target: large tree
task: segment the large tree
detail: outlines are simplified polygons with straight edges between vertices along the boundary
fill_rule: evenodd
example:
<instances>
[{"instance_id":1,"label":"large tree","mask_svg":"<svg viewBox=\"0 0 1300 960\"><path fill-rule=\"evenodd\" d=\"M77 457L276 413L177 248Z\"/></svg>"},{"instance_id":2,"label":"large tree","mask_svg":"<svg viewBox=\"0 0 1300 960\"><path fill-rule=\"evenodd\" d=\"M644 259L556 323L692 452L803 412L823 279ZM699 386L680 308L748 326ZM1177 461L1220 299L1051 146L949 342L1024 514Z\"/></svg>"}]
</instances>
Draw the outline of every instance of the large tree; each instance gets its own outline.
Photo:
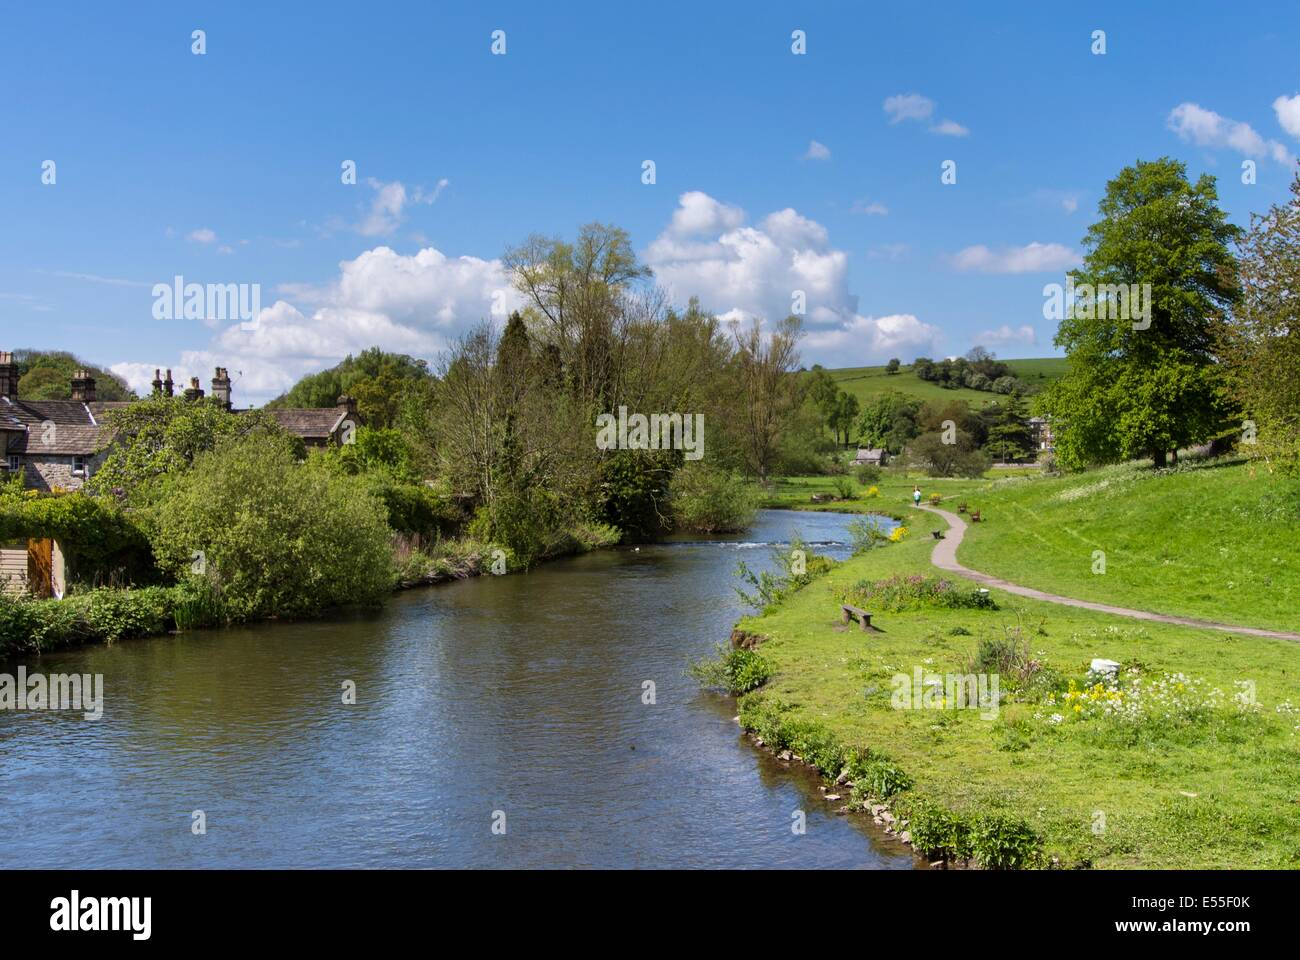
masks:
<instances>
[{"instance_id":1,"label":"large tree","mask_svg":"<svg viewBox=\"0 0 1300 960\"><path fill-rule=\"evenodd\" d=\"M1300 171L1291 184L1292 197L1286 204L1273 206L1266 214L1252 216L1252 226L1241 248L1242 307L1220 329L1219 347L1229 368L1232 391L1247 421L1238 428L1246 442L1243 448L1258 459L1289 472L1300 472Z\"/></svg>"},{"instance_id":2,"label":"large tree","mask_svg":"<svg viewBox=\"0 0 1300 960\"><path fill-rule=\"evenodd\" d=\"M1057 418L1057 456L1067 468L1149 456L1158 468L1165 465L1169 451L1210 438L1225 421L1222 381L1214 350L1212 330L1239 297L1231 245L1240 233L1219 207L1214 177L1204 175L1190 184L1183 163L1166 158L1127 167L1109 182L1098 209L1101 216L1084 237L1084 267L1071 273L1076 289L1088 284L1092 290L1150 290L1147 318L1134 317L1131 297L1127 317L1113 310L1117 296L1077 301L1061 320L1055 341L1070 357L1069 371L1045 393L1040 408Z\"/></svg>"},{"instance_id":3,"label":"large tree","mask_svg":"<svg viewBox=\"0 0 1300 960\"><path fill-rule=\"evenodd\" d=\"M743 330L738 323L733 326L739 371L739 386L743 402L740 430L742 447L748 468L762 483L766 481L778 456L781 434L795 414L799 405L799 383L792 374L798 363L797 343L800 333L800 320L794 316L788 316L766 337L758 320Z\"/></svg>"}]
</instances>

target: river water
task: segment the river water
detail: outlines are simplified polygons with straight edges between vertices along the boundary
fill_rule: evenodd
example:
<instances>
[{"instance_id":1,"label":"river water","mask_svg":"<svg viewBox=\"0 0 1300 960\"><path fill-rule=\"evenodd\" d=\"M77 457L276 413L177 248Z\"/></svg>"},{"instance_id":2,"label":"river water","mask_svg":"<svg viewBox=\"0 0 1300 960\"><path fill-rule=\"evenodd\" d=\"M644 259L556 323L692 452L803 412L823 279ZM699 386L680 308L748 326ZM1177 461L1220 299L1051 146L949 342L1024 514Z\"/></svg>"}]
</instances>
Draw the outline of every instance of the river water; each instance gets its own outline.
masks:
<instances>
[{"instance_id":1,"label":"river water","mask_svg":"<svg viewBox=\"0 0 1300 960\"><path fill-rule=\"evenodd\" d=\"M848 516L766 511L744 536L616 549L546 564L526 574L482 578L401 593L382 612L298 624L271 624L120 643L25 661L29 672L104 674L104 717L50 711L0 712L0 825L8 867L911 867L911 855L858 816L836 816L811 775L752 747L734 724L735 701L700 689L684 668L726 639L743 606L732 590L737 559L766 567L772 543L788 541L795 529L821 552L844 557ZM796 810L806 811L806 833L790 830ZM643 703L643 682L655 683L655 704ZM347 681L355 684L356 704L342 703ZM194 833L195 811L201 811L206 833Z\"/></svg>"}]
</instances>

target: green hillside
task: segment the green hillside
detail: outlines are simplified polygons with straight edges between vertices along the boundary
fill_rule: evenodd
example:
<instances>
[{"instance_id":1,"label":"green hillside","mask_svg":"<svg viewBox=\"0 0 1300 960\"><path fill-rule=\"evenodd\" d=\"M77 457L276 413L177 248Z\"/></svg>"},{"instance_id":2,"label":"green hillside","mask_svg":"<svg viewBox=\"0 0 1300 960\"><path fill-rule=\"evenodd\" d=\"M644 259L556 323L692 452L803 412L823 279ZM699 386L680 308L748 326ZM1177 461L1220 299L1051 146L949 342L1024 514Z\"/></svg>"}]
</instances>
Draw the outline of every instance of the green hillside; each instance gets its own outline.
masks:
<instances>
[{"instance_id":1,"label":"green hillside","mask_svg":"<svg viewBox=\"0 0 1300 960\"><path fill-rule=\"evenodd\" d=\"M842 389L855 396L861 404L890 389L918 397L924 401L945 403L960 399L976 409L1001 396L996 393L972 390L964 388L946 389L937 383L918 379L910 365L904 365L896 375L887 374L884 366L832 369L827 371ZM1017 377L1034 386L1043 387L1064 374L1067 362L1066 358L1036 358L1006 361Z\"/></svg>"}]
</instances>

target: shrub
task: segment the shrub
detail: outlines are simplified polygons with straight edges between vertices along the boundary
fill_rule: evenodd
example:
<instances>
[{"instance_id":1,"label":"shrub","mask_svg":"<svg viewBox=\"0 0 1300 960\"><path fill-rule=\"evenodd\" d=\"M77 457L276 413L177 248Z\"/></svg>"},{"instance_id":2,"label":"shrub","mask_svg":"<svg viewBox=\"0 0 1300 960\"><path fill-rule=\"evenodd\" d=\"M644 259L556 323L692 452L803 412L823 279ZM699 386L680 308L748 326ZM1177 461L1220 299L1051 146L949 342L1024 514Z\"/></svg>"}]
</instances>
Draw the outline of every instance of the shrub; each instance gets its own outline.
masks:
<instances>
[{"instance_id":1,"label":"shrub","mask_svg":"<svg viewBox=\"0 0 1300 960\"><path fill-rule=\"evenodd\" d=\"M886 544L890 542L890 535L882 530L873 517L857 517L848 526L854 554L856 555Z\"/></svg>"},{"instance_id":2,"label":"shrub","mask_svg":"<svg viewBox=\"0 0 1300 960\"><path fill-rule=\"evenodd\" d=\"M841 602L864 607L870 606L881 611L896 612L925 607L935 607L951 609L970 608L997 609L989 594L974 590L958 590L949 580L912 574L905 577L895 574L888 578L874 581L862 580L842 592Z\"/></svg>"},{"instance_id":3,"label":"shrub","mask_svg":"<svg viewBox=\"0 0 1300 960\"><path fill-rule=\"evenodd\" d=\"M832 485L837 497L842 500L849 500L854 498L855 490L853 482L846 476L836 476L832 478Z\"/></svg>"},{"instance_id":4,"label":"shrub","mask_svg":"<svg viewBox=\"0 0 1300 960\"><path fill-rule=\"evenodd\" d=\"M849 765L848 774L853 783L855 798L887 800L904 791L912 789L913 779L904 772L887 756L872 751L864 756L855 756Z\"/></svg>"},{"instance_id":5,"label":"shrub","mask_svg":"<svg viewBox=\"0 0 1300 960\"><path fill-rule=\"evenodd\" d=\"M834 567L837 563L832 559L813 553L797 534L788 547L774 546L772 550L772 561L779 573L768 571L755 572L742 560L737 565L736 576L754 591L749 593L742 585L733 588L745 603L758 610L765 611Z\"/></svg>"},{"instance_id":6,"label":"shrub","mask_svg":"<svg viewBox=\"0 0 1300 960\"><path fill-rule=\"evenodd\" d=\"M203 552L204 569L232 619L310 616L335 606L376 603L395 585L385 507L356 479L296 464L291 446L275 436L250 435L198 456L191 470L172 478L155 513L151 533L155 553L165 571L179 577L190 577L194 555Z\"/></svg>"},{"instance_id":7,"label":"shrub","mask_svg":"<svg viewBox=\"0 0 1300 960\"><path fill-rule=\"evenodd\" d=\"M964 820L953 812L927 802L918 802L908 805L908 826L914 848L928 855L961 860L969 859L972 854L970 828Z\"/></svg>"},{"instance_id":8,"label":"shrub","mask_svg":"<svg viewBox=\"0 0 1300 960\"><path fill-rule=\"evenodd\" d=\"M1019 869L1032 865L1037 858L1041 844L1034 832L1024 821L1001 814L989 814L976 819L969 832L971 855L977 864L986 869Z\"/></svg>"},{"instance_id":9,"label":"shrub","mask_svg":"<svg viewBox=\"0 0 1300 960\"><path fill-rule=\"evenodd\" d=\"M1019 626L1005 627L1002 636L993 635L982 640L977 651L967 658L965 672L975 674L997 674L1015 690L1029 683L1041 668L1041 664L1031 656L1030 643Z\"/></svg>"},{"instance_id":10,"label":"shrub","mask_svg":"<svg viewBox=\"0 0 1300 960\"><path fill-rule=\"evenodd\" d=\"M716 655L691 664L690 673L705 687L724 690L734 695L744 694L764 684L771 676L771 667L767 660L754 651L743 648L729 648L725 645L719 645Z\"/></svg>"},{"instance_id":11,"label":"shrub","mask_svg":"<svg viewBox=\"0 0 1300 960\"><path fill-rule=\"evenodd\" d=\"M861 486L865 486L878 483L881 478L881 470L879 466L874 464L860 464L854 468L854 474L858 482Z\"/></svg>"},{"instance_id":12,"label":"shrub","mask_svg":"<svg viewBox=\"0 0 1300 960\"><path fill-rule=\"evenodd\" d=\"M724 470L688 462L674 476L671 485L672 511L678 528L706 533L733 532L744 530L752 524L757 513L760 494L755 486Z\"/></svg>"},{"instance_id":13,"label":"shrub","mask_svg":"<svg viewBox=\"0 0 1300 960\"><path fill-rule=\"evenodd\" d=\"M99 589L75 596L64 602L74 607L84 623L87 638L111 643L126 638L146 636L167 632L174 624L173 611L176 599L170 588L146 587L138 589Z\"/></svg>"}]
</instances>

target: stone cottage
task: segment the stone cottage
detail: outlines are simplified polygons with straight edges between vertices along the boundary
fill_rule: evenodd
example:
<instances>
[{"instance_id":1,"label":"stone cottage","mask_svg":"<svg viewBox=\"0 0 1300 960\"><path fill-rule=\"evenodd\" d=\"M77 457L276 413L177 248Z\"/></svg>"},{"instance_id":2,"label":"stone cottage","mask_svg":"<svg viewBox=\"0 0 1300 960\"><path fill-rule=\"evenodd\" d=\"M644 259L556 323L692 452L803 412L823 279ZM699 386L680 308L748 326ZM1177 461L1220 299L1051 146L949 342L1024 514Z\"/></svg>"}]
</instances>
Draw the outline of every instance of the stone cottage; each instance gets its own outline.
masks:
<instances>
[{"instance_id":1,"label":"stone cottage","mask_svg":"<svg viewBox=\"0 0 1300 960\"><path fill-rule=\"evenodd\" d=\"M8 472L25 471L25 486L40 490L78 490L103 462L106 438L105 419L111 411L128 406L130 402L105 402L96 400L95 380L86 370L78 370L71 379L71 400L24 400L18 396L19 370L11 352L0 353L0 470ZM355 399L341 395L335 407L312 409L277 409L268 411L286 432L299 436L309 448L348 442L353 429L360 424ZM231 411L231 382L226 368L217 367L212 382L212 398ZM169 369L164 380L157 370L152 387L155 396L172 397L176 389ZM206 397L197 377L183 393L186 399L196 401Z\"/></svg>"}]
</instances>

